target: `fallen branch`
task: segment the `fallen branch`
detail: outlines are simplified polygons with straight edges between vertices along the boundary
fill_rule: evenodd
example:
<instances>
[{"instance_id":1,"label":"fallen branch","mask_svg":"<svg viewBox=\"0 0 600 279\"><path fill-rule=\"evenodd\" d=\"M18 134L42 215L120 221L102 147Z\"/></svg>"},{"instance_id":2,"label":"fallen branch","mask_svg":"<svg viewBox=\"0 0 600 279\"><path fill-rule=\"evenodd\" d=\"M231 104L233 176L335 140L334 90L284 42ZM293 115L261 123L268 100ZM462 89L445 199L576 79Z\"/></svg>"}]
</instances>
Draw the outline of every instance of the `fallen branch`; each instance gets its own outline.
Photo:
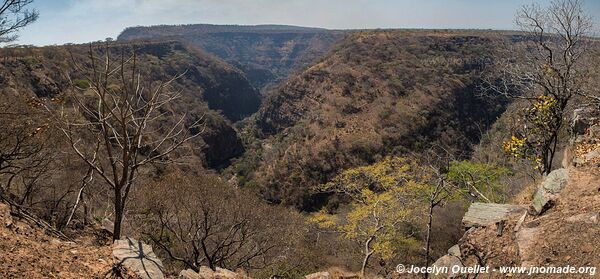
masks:
<instances>
[{"instance_id":1,"label":"fallen branch","mask_svg":"<svg viewBox=\"0 0 600 279\"><path fill-rule=\"evenodd\" d=\"M30 213L21 206L16 203L11 199L4 195L3 191L0 191L0 200L9 204L11 208L11 215L15 216L33 223L45 230L46 233L50 235L58 238L65 241L74 241L68 237L64 234L56 229L48 223L41 219Z\"/></svg>"}]
</instances>

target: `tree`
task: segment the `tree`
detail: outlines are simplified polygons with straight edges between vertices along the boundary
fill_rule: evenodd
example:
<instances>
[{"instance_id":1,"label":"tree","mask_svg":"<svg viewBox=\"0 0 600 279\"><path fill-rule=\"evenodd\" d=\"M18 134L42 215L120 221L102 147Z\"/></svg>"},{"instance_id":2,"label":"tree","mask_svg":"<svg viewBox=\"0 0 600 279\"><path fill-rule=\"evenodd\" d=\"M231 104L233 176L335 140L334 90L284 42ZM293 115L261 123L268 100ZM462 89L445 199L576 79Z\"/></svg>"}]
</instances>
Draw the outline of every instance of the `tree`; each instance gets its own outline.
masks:
<instances>
[{"instance_id":1,"label":"tree","mask_svg":"<svg viewBox=\"0 0 600 279\"><path fill-rule=\"evenodd\" d=\"M143 233L151 240L175 263L183 264L187 268L199 271L201 266L207 266L214 270L219 267L235 270L241 268L247 271L272 268L278 261L286 257L286 251L293 250L295 235L299 233L296 220L287 209L266 205L247 191L234 188L216 175L204 174L201 179L191 179L178 174L166 177L144 192L142 211L146 213L142 219L142 223L149 224Z\"/></svg>"},{"instance_id":2,"label":"tree","mask_svg":"<svg viewBox=\"0 0 600 279\"><path fill-rule=\"evenodd\" d=\"M34 9L26 9L34 0L3 0L0 6L0 43L6 43L14 41L18 38L15 33L20 29L36 21L40 14Z\"/></svg>"},{"instance_id":3,"label":"tree","mask_svg":"<svg viewBox=\"0 0 600 279\"><path fill-rule=\"evenodd\" d=\"M498 65L501 72L502 82L498 83L496 78L486 83L492 90L510 97L525 101L529 104L523 113L524 122L523 129L513 136L505 145L505 149L510 155L531 160L535 162L540 173L547 174L552 170L553 161L558 147L560 133L564 125L564 119L567 108L574 96L586 94L583 89L589 69L584 65L589 56L588 43L593 27L593 22L590 16L585 13L582 0L554 0L546 8L535 4L523 7L517 12L516 23L524 33L521 43L521 51L525 49L525 56L516 57L507 63Z\"/></svg>"},{"instance_id":4,"label":"tree","mask_svg":"<svg viewBox=\"0 0 600 279\"><path fill-rule=\"evenodd\" d=\"M412 176L414 171L418 168L415 163L403 158L395 157L387 157L379 163L347 170L336 177L326 184L319 186L317 190L321 192L333 192L343 194L351 198L350 211L344 216L332 215L322 211L312 216L311 222L316 223L322 228L329 229L342 234L345 238L353 240L360 244L363 257L361 268L361 274L363 278L370 259L374 254L378 254L383 258L390 258L403 248L412 248L418 245L414 236L408 233L404 225L411 221L423 204L423 199L427 194L428 185L419 181Z\"/></svg>"},{"instance_id":5,"label":"tree","mask_svg":"<svg viewBox=\"0 0 600 279\"><path fill-rule=\"evenodd\" d=\"M499 167L491 164L477 163L470 161L453 161L449 163L448 172L444 175L448 181L453 184L459 189L468 193L472 200L482 201L487 203L498 202L501 200L505 186L500 183L500 178L510 174L510 170L504 167Z\"/></svg>"},{"instance_id":6,"label":"tree","mask_svg":"<svg viewBox=\"0 0 600 279\"><path fill-rule=\"evenodd\" d=\"M164 82L146 81L137 68L137 58L134 50L128 51L126 47L114 48L107 45L101 49L90 45L88 63L80 65L73 58L77 73L86 76L87 88L77 88L68 96L73 105L73 110L62 108L60 118L60 128L74 151L106 184L114 192L114 219L113 241L121 238L121 228L127 200L142 168L152 163L160 162L165 163L171 161L170 155L184 144L198 136L202 131L200 124L203 117L193 120L186 114L179 116L169 108L170 103L178 99L179 93L172 90L171 85L179 76ZM111 53L120 49L120 54L116 60ZM175 119L170 123L167 119Z\"/></svg>"},{"instance_id":7,"label":"tree","mask_svg":"<svg viewBox=\"0 0 600 279\"><path fill-rule=\"evenodd\" d=\"M453 202L462 201L465 193L463 189L459 188L456 184L449 182L447 178L448 165L454 157L447 149L441 146L433 146L433 147L419 154L412 154L419 160L421 167L419 173L420 180L424 182L426 186L419 190L423 193L419 195L428 206L426 213L427 217L425 244L425 266L429 266L431 260L430 255L431 249L434 214L435 209L444 206L448 203ZM423 275L425 279L429 277L429 273L426 271Z\"/></svg>"},{"instance_id":8,"label":"tree","mask_svg":"<svg viewBox=\"0 0 600 279\"><path fill-rule=\"evenodd\" d=\"M429 266L431 261L430 256L432 232L434 216L434 210L439 207L443 206L448 202L461 200L464 192L459 188L452 184L447 182L446 177L437 168L432 165L430 165L432 172L432 176L428 187L423 187L421 190L427 200L428 209L427 214L427 223L425 251L425 266ZM423 278L428 278L430 272L426 272Z\"/></svg>"},{"instance_id":9,"label":"tree","mask_svg":"<svg viewBox=\"0 0 600 279\"><path fill-rule=\"evenodd\" d=\"M45 127L31 125L30 119L24 119L28 115L22 114L27 111L20 108L15 111L15 106L9 105L12 100L7 103L2 104L0 116L0 122L3 131L0 134L0 176L8 176L6 188L10 190L12 182L18 177L21 177L26 189L30 189L47 167L49 161L47 156L42 155L43 147L43 141L39 141L39 132ZM32 0L4 0L0 6L0 43L13 42L16 38L15 32L36 20L38 16L37 11L26 9L26 6L32 3ZM28 191L26 190L20 202L22 204L28 196ZM23 119L17 120L20 116Z\"/></svg>"},{"instance_id":10,"label":"tree","mask_svg":"<svg viewBox=\"0 0 600 279\"><path fill-rule=\"evenodd\" d=\"M12 105L0 104L0 125L2 128L0 135L0 177L4 180L5 184L2 190L14 195L12 202L22 205L30 198L40 180L48 171L53 156L47 148L47 140L50 138L48 130L48 123L43 122L44 115L40 113L36 102L33 100L29 102L21 98L5 96Z\"/></svg>"}]
</instances>

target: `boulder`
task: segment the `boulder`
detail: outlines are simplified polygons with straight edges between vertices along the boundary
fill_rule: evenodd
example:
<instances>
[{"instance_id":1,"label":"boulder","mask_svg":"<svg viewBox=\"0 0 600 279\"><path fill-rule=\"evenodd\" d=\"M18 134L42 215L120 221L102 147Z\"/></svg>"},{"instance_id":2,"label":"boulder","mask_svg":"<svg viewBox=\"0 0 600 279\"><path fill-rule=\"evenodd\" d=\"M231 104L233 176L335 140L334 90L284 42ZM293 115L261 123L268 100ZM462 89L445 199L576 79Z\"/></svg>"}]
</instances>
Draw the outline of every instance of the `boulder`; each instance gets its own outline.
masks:
<instances>
[{"instance_id":1,"label":"boulder","mask_svg":"<svg viewBox=\"0 0 600 279\"><path fill-rule=\"evenodd\" d=\"M576 135L583 135L586 131L597 119L596 113L594 109L590 107L586 108L581 108L574 110L571 125L572 132Z\"/></svg>"},{"instance_id":2,"label":"boulder","mask_svg":"<svg viewBox=\"0 0 600 279\"><path fill-rule=\"evenodd\" d=\"M114 222L106 218L101 221L101 228L105 231L111 233L109 234L113 234Z\"/></svg>"},{"instance_id":3,"label":"boulder","mask_svg":"<svg viewBox=\"0 0 600 279\"><path fill-rule=\"evenodd\" d=\"M448 249L447 253L450 255L460 258L462 255L461 256L461 251L459 245L457 244Z\"/></svg>"},{"instance_id":4,"label":"boulder","mask_svg":"<svg viewBox=\"0 0 600 279\"><path fill-rule=\"evenodd\" d=\"M436 261L433 265L435 267L439 268L439 270L443 270L444 268L449 271L447 272L449 273L430 274L429 278L441 279L444 278L456 278L460 276L460 274L458 273L453 273L452 271L454 266L458 266L463 267L463 265L461 261L458 257L450 255L444 255Z\"/></svg>"},{"instance_id":5,"label":"boulder","mask_svg":"<svg viewBox=\"0 0 600 279\"><path fill-rule=\"evenodd\" d=\"M331 277L329 272L318 272L316 273L310 274L305 276L305 279L330 279Z\"/></svg>"},{"instance_id":6,"label":"boulder","mask_svg":"<svg viewBox=\"0 0 600 279\"><path fill-rule=\"evenodd\" d=\"M236 273L232 271L225 269L217 267L215 271L207 267L200 267L198 273L190 269L180 271L178 278L183 279L251 279L244 275Z\"/></svg>"},{"instance_id":7,"label":"boulder","mask_svg":"<svg viewBox=\"0 0 600 279\"><path fill-rule=\"evenodd\" d=\"M156 256L152 250L152 247L134 239L125 237L127 238L115 241L113 245L113 255L118 261L120 265L131 271L141 278L144 279L161 279L165 278L163 272L164 268L160 259Z\"/></svg>"},{"instance_id":8,"label":"boulder","mask_svg":"<svg viewBox=\"0 0 600 279\"><path fill-rule=\"evenodd\" d=\"M521 215L527 211L526 207L518 205L488 203L487 203L472 203L462 221L463 225L467 228L474 227L483 227L496 224L507 220L514 216Z\"/></svg>"},{"instance_id":9,"label":"boulder","mask_svg":"<svg viewBox=\"0 0 600 279\"><path fill-rule=\"evenodd\" d=\"M567 169L562 168L553 171L547 176L543 182L539 187L534 197L532 206L535 211L535 213L540 214L544 211L551 206L567 183L569 178L569 173Z\"/></svg>"}]
</instances>

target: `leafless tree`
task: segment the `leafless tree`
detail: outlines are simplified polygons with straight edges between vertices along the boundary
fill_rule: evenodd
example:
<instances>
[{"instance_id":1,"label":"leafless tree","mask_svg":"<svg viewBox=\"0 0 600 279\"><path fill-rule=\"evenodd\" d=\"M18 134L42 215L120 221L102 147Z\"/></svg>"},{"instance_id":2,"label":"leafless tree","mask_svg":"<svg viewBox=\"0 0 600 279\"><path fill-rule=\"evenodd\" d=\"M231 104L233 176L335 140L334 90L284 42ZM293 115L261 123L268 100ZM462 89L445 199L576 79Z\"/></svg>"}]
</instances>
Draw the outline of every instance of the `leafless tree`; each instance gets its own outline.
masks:
<instances>
[{"instance_id":1,"label":"leafless tree","mask_svg":"<svg viewBox=\"0 0 600 279\"><path fill-rule=\"evenodd\" d=\"M448 165L451 161L455 160L456 155L447 148L439 145L434 145L429 149L421 153L413 153L414 157L419 159L420 164L423 165L423 170L425 173L420 174L421 177L427 180L428 186L424 199L427 204L427 220L425 236L425 266L429 266L431 259L431 251L432 235L434 219L434 215L436 208L442 207L451 202L459 200L463 192L453 184L448 182L443 172L447 171ZM423 274L423 278L429 278L429 272Z\"/></svg>"},{"instance_id":2,"label":"leafless tree","mask_svg":"<svg viewBox=\"0 0 600 279\"><path fill-rule=\"evenodd\" d=\"M163 82L145 81L137 66L137 57L134 50L130 50L126 47L111 47L107 44L104 48L90 45L88 62L80 64L73 60L77 72L87 76L89 87L76 90L69 96L73 103L72 109L67 107L61 109L60 128L74 151L106 184L114 192L114 221L113 240L119 239L127 200L142 168L154 162L170 162L170 155L184 144L198 136L202 131L200 125L203 117L190 121L187 114L179 115L170 109L169 104L178 99L180 94L172 89L172 84L179 76ZM175 119L171 123L164 119ZM111 55L120 51L120 55Z\"/></svg>"},{"instance_id":3,"label":"leafless tree","mask_svg":"<svg viewBox=\"0 0 600 279\"><path fill-rule=\"evenodd\" d=\"M504 62L498 65L502 81L498 83L497 78L487 83L491 90L516 99L525 100L531 103L530 107L535 108L528 111L530 122L523 133L536 136L528 138L533 141L536 148L535 160L539 160L539 169L544 175L551 171L554 156L558 145L559 135L564 123L565 112L574 96L585 94L583 89L588 76L587 68L584 64L589 54L589 40L593 27L593 22L590 16L585 12L583 0L554 0L546 8L536 4L524 6L517 12L516 23L525 34L520 36L521 43L516 45L521 49L510 53L505 53L508 62ZM516 53L525 53L515 57Z\"/></svg>"},{"instance_id":4,"label":"leafless tree","mask_svg":"<svg viewBox=\"0 0 600 279\"><path fill-rule=\"evenodd\" d=\"M172 261L181 263L197 272L201 266L207 266L214 270L217 266L234 270L241 268L248 270L265 269L277 259L285 249L290 249L285 244L286 237L290 246L294 235L288 231L290 220L285 220L284 208L274 208L262 203L250 193L239 189L235 189L214 175L204 175L201 180L194 181L181 177L170 177L153 186L153 191L145 196L149 201L145 203L146 212L150 218L144 217L143 220L153 220L152 225L145 233Z\"/></svg>"},{"instance_id":5,"label":"leafless tree","mask_svg":"<svg viewBox=\"0 0 600 279\"><path fill-rule=\"evenodd\" d=\"M41 174L40 170L46 166L48 161L44 156L37 156L42 153L43 147L42 142L36 142L38 133L43 127L36 127L32 130L28 122L24 120L25 115L21 115L22 119L19 121L14 119L26 111L13 110L16 106L11 106L10 101L2 103L0 115L0 121L2 129L0 133L0 176L9 176L6 187L10 188L13 180L19 177L23 178L23 183L29 185L25 188L31 189L34 183L40 175L33 175L33 173ZM38 16L37 11L25 9L33 0L4 0L0 6L0 43L10 42L16 39L15 32L36 20ZM22 200L27 199L26 194ZM29 183L26 181L29 176ZM29 175L21 175L28 173L29 171Z\"/></svg>"},{"instance_id":6,"label":"leafless tree","mask_svg":"<svg viewBox=\"0 0 600 279\"><path fill-rule=\"evenodd\" d=\"M36 21L40 14L34 9L29 9L27 8L34 0L3 0L0 6L0 43L5 43L13 41L17 39L17 35L15 33L20 29Z\"/></svg>"},{"instance_id":7,"label":"leafless tree","mask_svg":"<svg viewBox=\"0 0 600 279\"><path fill-rule=\"evenodd\" d=\"M11 98L4 96L5 98L9 98L8 104L4 104L0 105L0 125L3 129L0 133L0 177L4 180L5 184L3 190L14 195L14 202L22 205L31 195L39 181L44 175L48 171L52 156L49 153L46 147L48 125L39 120L40 114L34 113L35 109L30 108L26 101L20 98ZM14 184L18 184L20 189L12 189Z\"/></svg>"}]
</instances>

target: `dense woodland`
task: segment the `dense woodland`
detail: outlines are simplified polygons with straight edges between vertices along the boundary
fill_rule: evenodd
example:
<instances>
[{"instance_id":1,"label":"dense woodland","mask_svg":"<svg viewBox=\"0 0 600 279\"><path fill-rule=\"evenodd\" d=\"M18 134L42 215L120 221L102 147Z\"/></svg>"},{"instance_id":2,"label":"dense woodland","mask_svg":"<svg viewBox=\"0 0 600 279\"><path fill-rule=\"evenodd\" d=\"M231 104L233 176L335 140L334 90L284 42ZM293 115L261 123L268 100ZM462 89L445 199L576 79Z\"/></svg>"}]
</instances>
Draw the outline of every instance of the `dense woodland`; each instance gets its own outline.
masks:
<instances>
[{"instance_id":1,"label":"dense woodland","mask_svg":"<svg viewBox=\"0 0 600 279\"><path fill-rule=\"evenodd\" d=\"M587 34L584 22L572 23L581 28L563 60L545 60L544 47L560 52L563 39L531 30L508 32L465 30L376 30L342 31L284 26L224 26L202 25L135 27L126 29L116 42L44 47L0 48L0 193L3 200L38 216L57 232L72 237L90 228L99 229L106 221L120 224L113 237L132 236L152 244L171 274L186 268L198 271L201 266L244 271L257 278L296 278L331 267L387 277L397 263L425 265L443 254L462 234L460 219L471 202L509 202L561 160L553 160L568 141L567 123L575 104L598 108L598 42ZM512 69L526 69L535 74L524 83ZM572 50L585 46L578 59L566 58ZM531 55L541 43L542 54ZM521 19L528 20L525 9Z\"/></svg>"}]
</instances>

